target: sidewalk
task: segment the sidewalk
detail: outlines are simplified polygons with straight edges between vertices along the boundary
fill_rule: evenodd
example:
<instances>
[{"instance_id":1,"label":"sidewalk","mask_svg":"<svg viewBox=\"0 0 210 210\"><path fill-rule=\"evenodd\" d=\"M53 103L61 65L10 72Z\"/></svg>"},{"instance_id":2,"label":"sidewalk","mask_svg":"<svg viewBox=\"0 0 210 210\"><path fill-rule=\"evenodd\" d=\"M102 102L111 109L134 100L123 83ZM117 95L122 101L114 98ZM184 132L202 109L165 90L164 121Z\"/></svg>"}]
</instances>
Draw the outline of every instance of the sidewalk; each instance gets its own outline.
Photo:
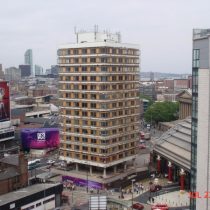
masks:
<instances>
[{"instance_id":1,"label":"sidewalk","mask_svg":"<svg viewBox=\"0 0 210 210\"><path fill-rule=\"evenodd\" d=\"M175 207L188 206L190 205L190 201L188 192L184 191L185 192L176 191L175 192L171 192L161 195L154 197L154 203L165 203L170 207Z\"/></svg>"}]
</instances>

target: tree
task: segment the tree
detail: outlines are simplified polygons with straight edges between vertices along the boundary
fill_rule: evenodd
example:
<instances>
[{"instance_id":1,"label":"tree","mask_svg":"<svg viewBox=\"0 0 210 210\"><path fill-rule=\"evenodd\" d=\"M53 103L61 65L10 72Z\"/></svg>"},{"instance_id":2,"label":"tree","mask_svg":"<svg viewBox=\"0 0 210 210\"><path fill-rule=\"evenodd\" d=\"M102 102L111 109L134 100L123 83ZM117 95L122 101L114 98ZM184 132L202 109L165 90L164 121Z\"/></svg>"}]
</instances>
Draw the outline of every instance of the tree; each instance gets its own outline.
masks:
<instances>
[{"instance_id":1,"label":"tree","mask_svg":"<svg viewBox=\"0 0 210 210\"><path fill-rule=\"evenodd\" d=\"M173 121L178 119L178 113L179 107L178 102L171 102L166 101L162 102L156 102L151 105L147 110L144 115L144 118L147 123L151 122L149 123L153 124L153 123L157 124L160 122L168 122Z\"/></svg>"}]
</instances>

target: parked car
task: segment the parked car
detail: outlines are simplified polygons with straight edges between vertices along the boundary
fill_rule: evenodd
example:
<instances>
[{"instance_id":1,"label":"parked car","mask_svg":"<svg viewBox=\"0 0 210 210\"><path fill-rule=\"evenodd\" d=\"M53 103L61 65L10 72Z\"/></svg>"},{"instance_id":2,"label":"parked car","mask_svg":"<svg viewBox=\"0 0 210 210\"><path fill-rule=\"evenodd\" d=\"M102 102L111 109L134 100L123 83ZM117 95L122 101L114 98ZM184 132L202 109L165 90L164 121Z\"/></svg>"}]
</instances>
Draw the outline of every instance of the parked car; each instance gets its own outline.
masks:
<instances>
[{"instance_id":1,"label":"parked car","mask_svg":"<svg viewBox=\"0 0 210 210\"><path fill-rule=\"evenodd\" d=\"M152 205L152 210L169 210L169 208L167 204L157 204L153 206Z\"/></svg>"},{"instance_id":2,"label":"parked car","mask_svg":"<svg viewBox=\"0 0 210 210\"><path fill-rule=\"evenodd\" d=\"M140 140L139 142L140 144L145 143L145 140Z\"/></svg>"},{"instance_id":3,"label":"parked car","mask_svg":"<svg viewBox=\"0 0 210 210\"><path fill-rule=\"evenodd\" d=\"M146 145L144 144L140 144L139 147L139 149L145 149L146 147Z\"/></svg>"},{"instance_id":4,"label":"parked car","mask_svg":"<svg viewBox=\"0 0 210 210\"><path fill-rule=\"evenodd\" d=\"M140 131L140 139L144 139L144 134L145 136L144 132Z\"/></svg>"},{"instance_id":5,"label":"parked car","mask_svg":"<svg viewBox=\"0 0 210 210\"><path fill-rule=\"evenodd\" d=\"M55 161L53 160L49 160L48 159L47 164L51 164L51 165L55 163Z\"/></svg>"},{"instance_id":6,"label":"parked car","mask_svg":"<svg viewBox=\"0 0 210 210\"><path fill-rule=\"evenodd\" d=\"M144 138L146 140L150 140L151 136L150 133L145 133Z\"/></svg>"},{"instance_id":7,"label":"parked car","mask_svg":"<svg viewBox=\"0 0 210 210\"><path fill-rule=\"evenodd\" d=\"M143 205L139 203L136 203L132 205L132 209L141 210L145 209L144 208L144 206Z\"/></svg>"}]
</instances>

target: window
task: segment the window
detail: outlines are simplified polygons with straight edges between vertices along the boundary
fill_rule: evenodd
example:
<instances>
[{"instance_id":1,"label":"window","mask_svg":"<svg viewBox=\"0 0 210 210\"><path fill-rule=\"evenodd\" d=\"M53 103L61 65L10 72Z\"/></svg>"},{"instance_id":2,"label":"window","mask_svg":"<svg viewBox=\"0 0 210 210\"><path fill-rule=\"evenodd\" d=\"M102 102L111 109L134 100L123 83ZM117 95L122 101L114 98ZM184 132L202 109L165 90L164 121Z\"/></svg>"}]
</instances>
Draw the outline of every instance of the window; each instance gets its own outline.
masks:
<instances>
[{"instance_id":1,"label":"window","mask_svg":"<svg viewBox=\"0 0 210 210\"><path fill-rule=\"evenodd\" d=\"M43 205L44 204L55 200L55 197L51 197L53 198L50 198L46 200L43 201Z\"/></svg>"},{"instance_id":2,"label":"window","mask_svg":"<svg viewBox=\"0 0 210 210\"><path fill-rule=\"evenodd\" d=\"M96 103L91 103L91 108L96 108Z\"/></svg>"},{"instance_id":3,"label":"window","mask_svg":"<svg viewBox=\"0 0 210 210\"><path fill-rule=\"evenodd\" d=\"M96 130L91 130L91 135L96 135Z\"/></svg>"},{"instance_id":4,"label":"window","mask_svg":"<svg viewBox=\"0 0 210 210\"><path fill-rule=\"evenodd\" d=\"M83 151L88 151L88 147L84 146L82 148Z\"/></svg>"},{"instance_id":5,"label":"window","mask_svg":"<svg viewBox=\"0 0 210 210\"><path fill-rule=\"evenodd\" d=\"M96 71L96 67L92 66L90 68L91 73L92 72Z\"/></svg>"},{"instance_id":6,"label":"window","mask_svg":"<svg viewBox=\"0 0 210 210\"><path fill-rule=\"evenodd\" d=\"M82 49L82 54L87 54L87 49Z\"/></svg>"},{"instance_id":7,"label":"window","mask_svg":"<svg viewBox=\"0 0 210 210\"><path fill-rule=\"evenodd\" d=\"M108 122L101 122L101 126L103 127L107 127L108 126Z\"/></svg>"},{"instance_id":8,"label":"window","mask_svg":"<svg viewBox=\"0 0 210 210\"><path fill-rule=\"evenodd\" d=\"M96 144L97 142L97 140L95 139L91 139L91 143L93 144Z\"/></svg>"},{"instance_id":9,"label":"window","mask_svg":"<svg viewBox=\"0 0 210 210\"><path fill-rule=\"evenodd\" d=\"M96 81L96 76L91 76L90 79L92 81Z\"/></svg>"},{"instance_id":10,"label":"window","mask_svg":"<svg viewBox=\"0 0 210 210\"><path fill-rule=\"evenodd\" d=\"M88 104L86 103L82 103L82 107L84 108L87 108L88 106Z\"/></svg>"},{"instance_id":11,"label":"window","mask_svg":"<svg viewBox=\"0 0 210 210\"><path fill-rule=\"evenodd\" d=\"M40 201L39 203L36 204L36 208L37 207L42 205Z\"/></svg>"},{"instance_id":12,"label":"window","mask_svg":"<svg viewBox=\"0 0 210 210\"><path fill-rule=\"evenodd\" d=\"M107 131L101 131L101 135L103 136L107 136L109 132Z\"/></svg>"},{"instance_id":13,"label":"window","mask_svg":"<svg viewBox=\"0 0 210 210\"><path fill-rule=\"evenodd\" d=\"M91 94L91 99L95 99L94 100L96 99L96 94Z\"/></svg>"},{"instance_id":14,"label":"window","mask_svg":"<svg viewBox=\"0 0 210 210\"><path fill-rule=\"evenodd\" d=\"M88 156L86 155L82 155L82 159L84 160L87 160L88 158Z\"/></svg>"},{"instance_id":15,"label":"window","mask_svg":"<svg viewBox=\"0 0 210 210\"><path fill-rule=\"evenodd\" d=\"M198 49L193 49L193 67L195 67L199 68L200 64L200 50Z\"/></svg>"},{"instance_id":16,"label":"window","mask_svg":"<svg viewBox=\"0 0 210 210\"><path fill-rule=\"evenodd\" d=\"M91 121L91 126L96 126L96 121Z\"/></svg>"},{"instance_id":17,"label":"window","mask_svg":"<svg viewBox=\"0 0 210 210\"><path fill-rule=\"evenodd\" d=\"M103 109L107 109L108 108L108 104L101 104L101 108Z\"/></svg>"},{"instance_id":18,"label":"window","mask_svg":"<svg viewBox=\"0 0 210 210\"><path fill-rule=\"evenodd\" d=\"M77 150L81 149L80 148L79 145L74 145L74 149Z\"/></svg>"},{"instance_id":19,"label":"window","mask_svg":"<svg viewBox=\"0 0 210 210\"><path fill-rule=\"evenodd\" d=\"M96 63L96 58L90 58L90 62L92 63Z\"/></svg>"},{"instance_id":20,"label":"window","mask_svg":"<svg viewBox=\"0 0 210 210\"><path fill-rule=\"evenodd\" d=\"M86 66L82 66L82 71L85 72L87 71L87 67Z\"/></svg>"},{"instance_id":21,"label":"window","mask_svg":"<svg viewBox=\"0 0 210 210\"><path fill-rule=\"evenodd\" d=\"M82 94L82 99L87 99L87 94ZM79 97L74 97L77 98Z\"/></svg>"},{"instance_id":22,"label":"window","mask_svg":"<svg viewBox=\"0 0 210 210\"><path fill-rule=\"evenodd\" d=\"M88 141L88 139L86 138L82 138L82 142L84 143L87 143Z\"/></svg>"},{"instance_id":23,"label":"window","mask_svg":"<svg viewBox=\"0 0 210 210\"><path fill-rule=\"evenodd\" d=\"M82 133L84 134L88 134L88 133L87 129L82 129Z\"/></svg>"},{"instance_id":24,"label":"window","mask_svg":"<svg viewBox=\"0 0 210 210\"><path fill-rule=\"evenodd\" d=\"M103 118L107 118L108 117L108 113L101 113L101 117Z\"/></svg>"},{"instance_id":25,"label":"window","mask_svg":"<svg viewBox=\"0 0 210 210\"><path fill-rule=\"evenodd\" d=\"M91 117L96 117L96 112L91 112Z\"/></svg>"},{"instance_id":26,"label":"window","mask_svg":"<svg viewBox=\"0 0 210 210\"><path fill-rule=\"evenodd\" d=\"M97 149L95 148L91 148L91 152L97 152Z\"/></svg>"},{"instance_id":27,"label":"window","mask_svg":"<svg viewBox=\"0 0 210 210\"><path fill-rule=\"evenodd\" d=\"M87 90L87 85L82 85L82 90Z\"/></svg>"},{"instance_id":28,"label":"window","mask_svg":"<svg viewBox=\"0 0 210 210\"><path fill-rule=\"evenodd\" d=\"M96 54L96 49L95 48L91 48L90 51L91 54Z\"/></svg>"},{"instance_id":29,"label":"window","mask_svg":"<svg viewBox=\"0 0 210 210\"><path fill-rule=\"evenodd\" d=\"M102 66L101 69L101 71L106 72L107 72L107 67L106 66Z\"/></svg>"},{"instance_id":30,"label":"window","mask_svg":"<svg viewBox=\"0 0 210 210\"><path fill-rule=\"evenodd\" d=\"M91 90L96 90L96 85L92 85L90 86Z\"/></svg>"},{"instance_id":31,"label":"window","mask_svg":"<svg viewBox=\"0 0 210 210\"><path fill-rule=\"evenodd\" d=\"M106 82L104 81L108 81L108 77L106 76L101 76L101 81Z\"/></svg>"}]
</instances>

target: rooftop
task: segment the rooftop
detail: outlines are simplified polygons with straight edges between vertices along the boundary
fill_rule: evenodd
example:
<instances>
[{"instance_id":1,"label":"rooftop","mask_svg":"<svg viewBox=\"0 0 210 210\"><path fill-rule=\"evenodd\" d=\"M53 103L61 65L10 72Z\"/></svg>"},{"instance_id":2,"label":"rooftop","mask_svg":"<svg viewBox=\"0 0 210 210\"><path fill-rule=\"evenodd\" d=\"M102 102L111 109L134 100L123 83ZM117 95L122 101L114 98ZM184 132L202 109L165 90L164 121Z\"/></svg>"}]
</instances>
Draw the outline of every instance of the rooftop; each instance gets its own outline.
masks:
<instances>
[{"instance_id":1,"label":"rooftop","mask_svg":"<svg viewBox=\"0 0 210 210\"><path fill-rule=\"evenodd\" d=\"M186 170L190 171L191 153L191 118L186 118L186 119L179 121L177 121L176 125L170 129L166 132L158 139L154 148L154 151L169 160L179 165Z\"/></svg>"},{"instance_id":2,"label":"rooftop","mask_svg":"<svg viewBox=\"0 0 210 210\"><path fill-rule=\"evenodd\" d=\"M210 36L210 29L194 29L193 32L193 37L194 41L195 39L199 39L206 38Z\"/></svg>"},{"instance_id":3,"label":"rooftop","mask_svg":"<svg viewBox=\"0 0 210 210\"><path fill-rule=\"evenodd\" d=\"M43 184L37 184L26 187L19 190L8 193L0 196L0 206L4 205L11 202L18 200L23 198L37 193L41 191L47 190L47 189L55 187L59 185L60 185L60 183L52 184L47 183Z\"/></svg>"}]
</instances>

